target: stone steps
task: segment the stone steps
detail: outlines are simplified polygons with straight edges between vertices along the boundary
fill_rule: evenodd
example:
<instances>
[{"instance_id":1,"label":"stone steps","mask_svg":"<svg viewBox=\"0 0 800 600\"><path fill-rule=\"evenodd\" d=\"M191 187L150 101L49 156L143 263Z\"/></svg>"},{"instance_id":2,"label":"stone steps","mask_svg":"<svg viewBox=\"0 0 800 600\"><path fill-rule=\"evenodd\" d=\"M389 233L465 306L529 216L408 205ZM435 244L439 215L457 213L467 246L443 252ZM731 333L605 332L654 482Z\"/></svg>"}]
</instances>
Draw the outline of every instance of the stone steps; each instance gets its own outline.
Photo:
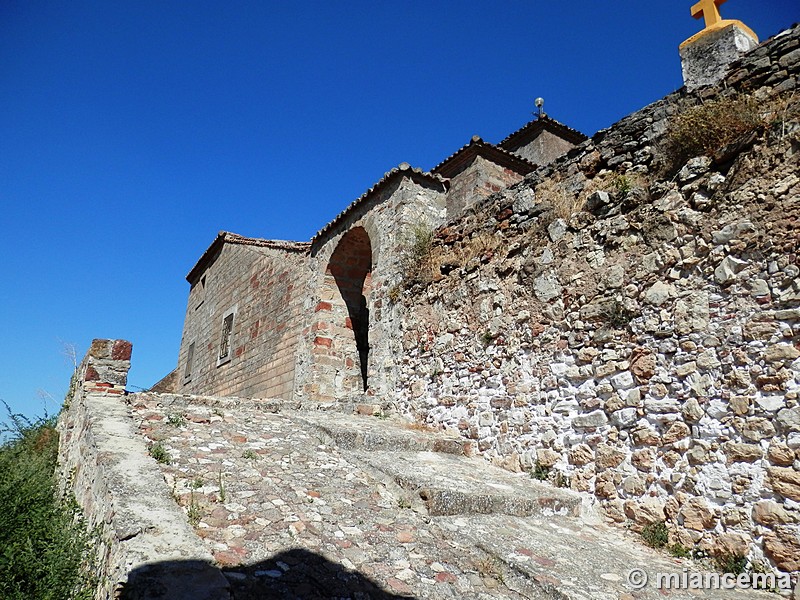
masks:
<instances>
[{"instance_id":1,"label":"stone steps","mask_svg":"<svg viewBox=\"0 0 800 600\"><path fill-rule=\"evenodd\" d=\"M186 515L193 505L200 518L196 524L197 543L215 558L211 566L228 579L230 591L204 585L215 599L363 597L374 598L476 599L639 600L707 598L713 600L775 599L760 592L727 590L660 590L653 584L633 590L626 578L633 569L643 569L654 582L658 573L713 570L688 561L678 561L644 546L638 536L603 524L584 508L582 495L533 481L528 475L514 474L467 455L472 444L396 421L327 412L271 411L237 402L156 402L143 400L132 408L139 431L161 441L171 455L171 465L150 464L161 472ZM126 591L135 592L162 584L166 590L180 584L180 574L192 564L169 557L152 568L136 570ZM179 409L185 418L182 424L171 423L168 417Z\"/></svg>"},{"instance_id":2,"label":"stone steps","mask_svg":"<svg viewBox=\"0 0 800 600\"><path fill-rule=\"evenodd\" d=\"M714 566L676 559L646 547L637 536L603 524L584 505L582 495L539 483L522 474L514 474L469 456L470 444L435 432L411 429L404 422L341 414L313 413L292 416L316 430L385 482L396 485L407 494L411 504L421 503L435 525L449 538L466 544L485 557L478 565L484 579L496 579L499 586L527 598L562 600L656 600L666 597L676 599L740 600L777 597L764 591L720 589L658 589L659 574L714 576ZM632 588L627 576L633 571L646 574L647 584L639 589Z\"/></svg>"},{"instance_id":3,"label":"stone steps","mask_svg":"<svg viewBox=\"0 0 800 600\"><path fill-rule=\"evenodd\" d=\"M581 497L575 493L534 482L527 475L514 474L493 466L478 459L426 451L416 452L359 451L353 454L359 461L384 474L402 489L420 498L431 516L481 514L500 514L512 516L553 515L578 516L581 508Z\"/></svg>"},{"instance_id":4,"label":"stone steps","mask_svg":"<svg viewBox=\"0 0 800 600\"><path fill-rule=\"evenodd\" d=\"M387 419L350 415L332 412L288 412L283 413L300 423L313 428L338 447L344 450L353 450L407 452L428 451L456 455L469 455L472 444L458 437L444 435L438 432L430 431L399 419Z\"/></svg>"},{"instance_id":5,"label":"stone steps","mask_svg":"<svg viewBox=\"0 0 800 600\"><path fill-rule=\"evenodd\" d=\"M328 413L294 413L293 418L315 428L341 449L350 451L357 460L386 477L412 496L409 501L421 500L430 515L495 514L522 516L545 514L577 515L580 511L581 497L573 493L535 482L525 475L514 474L467 455L471 446L469 442L435 432L412 428L404 421Z\"/></svg>"}]
</instances>

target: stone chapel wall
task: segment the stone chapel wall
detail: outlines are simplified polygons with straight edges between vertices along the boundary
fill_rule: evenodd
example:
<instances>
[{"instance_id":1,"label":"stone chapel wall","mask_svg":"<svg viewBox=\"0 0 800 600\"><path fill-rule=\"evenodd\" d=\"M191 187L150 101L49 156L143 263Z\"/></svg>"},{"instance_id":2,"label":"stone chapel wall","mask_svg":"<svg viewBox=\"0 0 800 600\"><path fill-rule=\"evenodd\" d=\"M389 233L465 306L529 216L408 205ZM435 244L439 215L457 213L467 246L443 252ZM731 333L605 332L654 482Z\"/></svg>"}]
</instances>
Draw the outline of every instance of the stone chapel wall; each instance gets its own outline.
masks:
<instances>
[{"instance_id":1,"label":"stone chapel wall","mask_svg":"<svg viewBox=\"0 0 800 600\"><path fill-rule=\"evenodd\" d=\"M241 243L225 243L219 255L192 287L189 297L180 351L177 377L179 382L178 392L225 396L268 397L288 400L292 398L295 372L295 357L305 322L303 306L308 278L305 253ZM225 317L234 313L228 360L219 360Z\"/></svg>"},{"instance_id":2,"label":"stone chapel wall","mask_svg":"<svg viewBox=\"0 0 800 600\"><path fill-rule=\"evenodd\" d=\"M507 147L508 150L517 154L537 165L547 165L555 161L576 146L574 144L546 130L542 130L535 138L524 144L517 147L511 146Z\"/></svg>"},{"instance_id":3,"label":"stone chapel wall","mask_svg":"<svg viewBox=\"0 0 800 600\"><path fill-rule=\"evenodd\" d=\"M523 176L510 169L499 165L480 156L476 156L472 163L459 173L451 178L451 184L447 194L447 218L454 218L460 215L469 206L521 180Z\"/></svg>"}]
</instances>

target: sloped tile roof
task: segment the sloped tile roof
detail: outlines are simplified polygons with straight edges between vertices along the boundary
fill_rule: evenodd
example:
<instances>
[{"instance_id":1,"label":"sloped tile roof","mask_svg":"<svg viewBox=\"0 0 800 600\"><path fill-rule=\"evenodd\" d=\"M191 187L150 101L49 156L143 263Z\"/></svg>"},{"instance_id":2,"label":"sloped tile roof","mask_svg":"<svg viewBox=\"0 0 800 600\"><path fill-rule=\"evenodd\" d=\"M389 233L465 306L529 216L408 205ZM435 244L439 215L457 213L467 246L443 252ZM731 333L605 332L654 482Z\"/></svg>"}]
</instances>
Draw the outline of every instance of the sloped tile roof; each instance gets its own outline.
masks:
<instances>
[{"instance_id":1,"label":"sloped tile roof","mask_svg":"<svg viewBox=\"0 0 800 600\"><path fill-rule=\"evenodd\" d=\"M541 131L546 130L574 144L579 144L588 139L586 135L559 122L545 115L529 122L518 130L512 133L497 145L506 150L522 146L528 141L533 138Z\"/></svg>"},{"instance_id":2,"label":"sloped tile roof","mask_svg":"<svg viewBox=\"0 0 800 600\"><path fill-rule=\"evenodd\" d=\"M186 278L189 283L195 282L200 275L206 268L217 256L225 243L269 248L286 251L287 252L306 253L310 247L310 243L306 242L298 242L245 237L234 233L224 231L220 231L215 239L203 254L195 265L187 275Z\"/></svg>"},{"instance_id":3,"label":"sloped tile roof","mask_svg":"<svg viewBox=\"0 0 800 600\"><path fill-rule=\"evenodd\" d=\"M473 136L471 141L432 169L431 172L450 179L464 169L475 156L481 156L499 165L513 170L522 175L526 175L538 167L524 158L483 140L478 136Z\"/></svg>"},{"instance_id":4,"label":"sloped tile roof","mask_svg":"<svg viewBox=\"0 0 800 600\"><path fill-rule=\"evenodd\" d=\"M440 176L414 168L405 162L386 173L382 178L348 206L331 221L318 231L311 239L312 244L316 242L341 222L353 211L367 202L392 181L398 177L408 177L419 183L431 184L439 188L443 191L447 190L448 182Z\"/></svg>"}]
</instances>

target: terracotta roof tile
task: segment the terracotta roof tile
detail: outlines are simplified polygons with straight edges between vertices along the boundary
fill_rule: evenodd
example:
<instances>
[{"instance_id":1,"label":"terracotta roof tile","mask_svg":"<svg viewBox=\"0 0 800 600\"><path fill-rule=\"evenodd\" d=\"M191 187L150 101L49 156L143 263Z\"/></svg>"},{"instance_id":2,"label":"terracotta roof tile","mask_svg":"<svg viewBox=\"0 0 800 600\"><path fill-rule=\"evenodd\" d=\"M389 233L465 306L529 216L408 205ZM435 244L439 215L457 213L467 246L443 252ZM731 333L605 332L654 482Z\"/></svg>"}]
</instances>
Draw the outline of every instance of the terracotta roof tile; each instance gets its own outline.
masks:
<instances>
[{"instance_id":1,"label":"terracotta roof tile","mask_svg":"<svg viewBox=\"0 0 800 600\"><path fill-rule=\"evenodd\" d=\"M535 119L529 122L521 128L510 134L497 145L507 150L512 147L518 147L522 145L541 131L546 130L568 141L577 145L588 139L586 135L559 122L546 116Z\"/></svg>"},{"instance_id":2,"label":"terracotta roof tile","mask_svg":"<svg viewBox=\"0 0 800 600\"><path fill-rule=\"evenodd\" d=\"M460 172L473 157L479 155L497 164L513 170L522 175L526 175L538 167L524 158L483 140L478 136L473 136L470 142L451 155L430 171L435 174L450 178Z\"/></svg>"},{"instance_id":3,"label":"terracotta roof tile","mask_svg":"<svg viewBox=\"0 0 800 600\"><path fill-rule=\"evenodd\" d=\"M276 249L289 252L306 253L310 247L310 243L306 242L299 242L276 240L269 240L258 238L251 238L224 231L220 231L215 239L202 255L195 265L187 275L186 278L189 283L195 282L203 270L214 260L221 250L222 246L226 243Z\"/></svg>"},{"instance_id":4,"label":"terracotta roof tile","mask_svg":"<svg viewBox=\"0 0 800 600\"><path fill-rule=\"evenodd\" d=\"M332 229L354 210L365 203L389 183L397 177L409 177L420 182L426 182L441 187L442 191L447 189L448 182L440 176L429 173L416 168L412 168L409 164L404 162L397 167L384 174L382 178L348 206L331 221L322 228L312 237L311 242L313 244Z\"/></svg>"}]
</instances>

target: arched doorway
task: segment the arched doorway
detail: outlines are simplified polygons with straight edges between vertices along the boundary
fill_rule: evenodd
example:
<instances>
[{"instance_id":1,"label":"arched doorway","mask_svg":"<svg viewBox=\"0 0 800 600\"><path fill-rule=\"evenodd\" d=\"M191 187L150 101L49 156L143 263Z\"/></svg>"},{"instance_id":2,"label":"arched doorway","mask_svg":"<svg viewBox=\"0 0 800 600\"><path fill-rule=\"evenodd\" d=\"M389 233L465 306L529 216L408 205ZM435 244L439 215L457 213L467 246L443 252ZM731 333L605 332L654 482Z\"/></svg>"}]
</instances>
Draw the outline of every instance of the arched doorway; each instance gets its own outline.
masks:
<instances>
[{"instance_id":1,"label":"arched doorway","mask_svg":"<svg viewBox=\"0 0 800 600\"><path fill-rule=\"evenodd\" d=\"M313 350L316 376L316 388L320 395L340 399L366 391L368 386L369 338L372 249L369 236L361 226L349 231L341 238L328 263L323 281L314 329L316 334Z\"/></svg>"}]
</instances>

